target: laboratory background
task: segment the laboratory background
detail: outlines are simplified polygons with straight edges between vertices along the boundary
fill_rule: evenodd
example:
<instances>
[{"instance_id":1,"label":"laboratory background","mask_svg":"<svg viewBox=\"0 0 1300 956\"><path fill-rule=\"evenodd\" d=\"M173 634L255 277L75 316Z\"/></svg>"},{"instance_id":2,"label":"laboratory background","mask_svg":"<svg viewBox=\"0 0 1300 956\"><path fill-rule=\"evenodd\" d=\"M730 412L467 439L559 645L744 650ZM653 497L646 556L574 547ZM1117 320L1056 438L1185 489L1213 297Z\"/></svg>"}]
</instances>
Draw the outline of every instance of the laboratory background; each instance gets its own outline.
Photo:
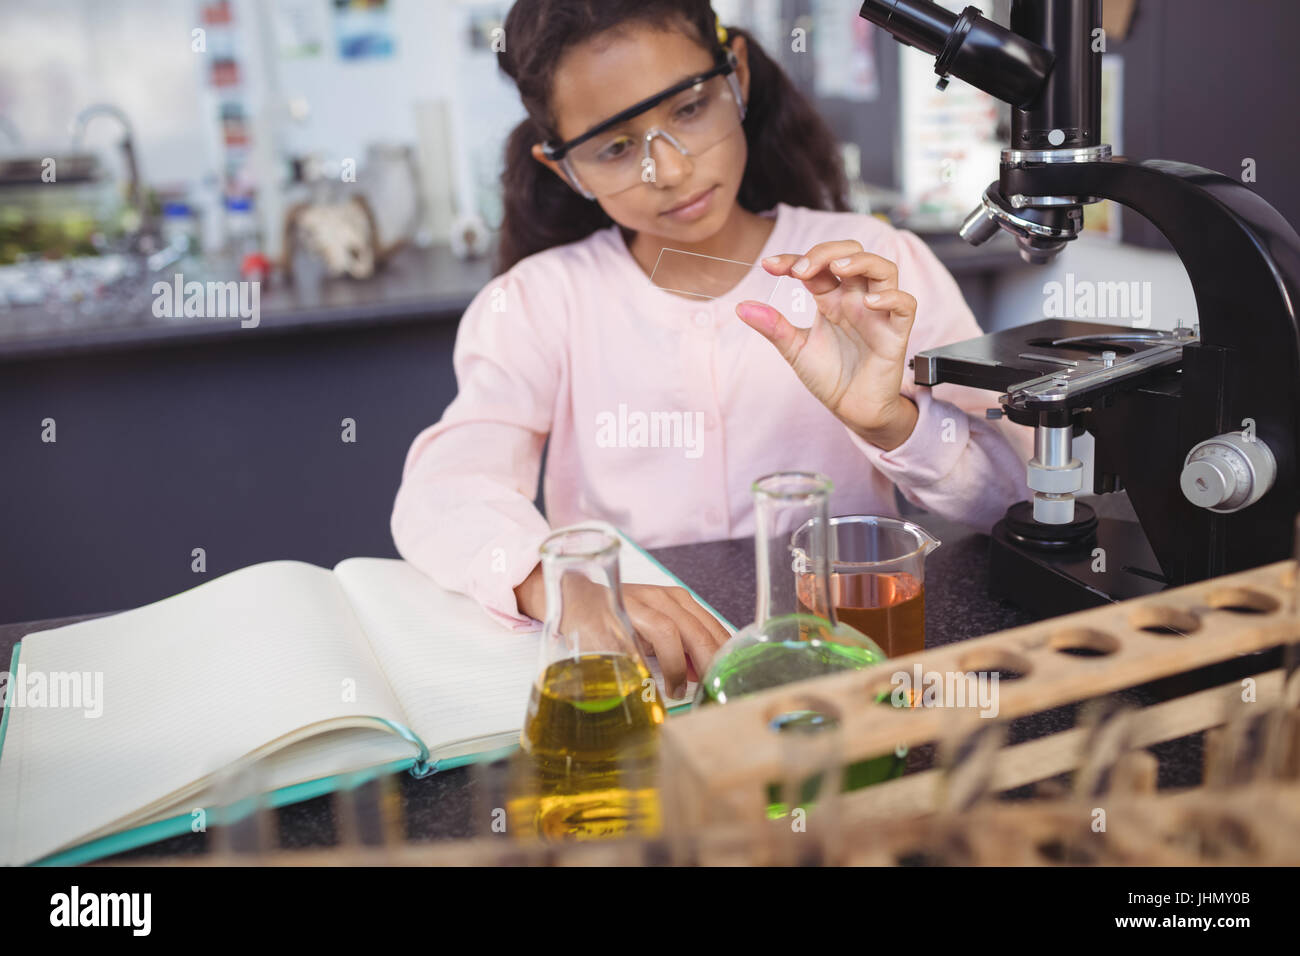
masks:
<instances>
[{"instance_id":1,"label":"laboratory background","mask_svg":"<svg viewBox=\"0 0 1300 956\"><path fill-rule=\"evenodd\" d=\"M259 562L288 557L326 567L353 555L396 557L388 524L405 454L415 434L437 420L457 390L451 362L458 321L473 296L491 281L503 140L523 111L493 52L510 3L467 0L0 0L0 623L29 621L134 608L195 586L195 549L202 549L206 579ZM862 17L854 0L714 0L721 21L750 30L817 106L839 140L854 208L919 234L955 277L985 333L1043 319L1048 283L1136 282L1151 329L1196 325L1191 281L1165 239L1147 220L1107 202L1088 207L1086 232L1048 265L1028 265L1007 234L973 247L955 233L998 169L1010 108L957 79L938 92L931 57L912 54ZM1119 155L1178 159L1240 178L1292 223L1300 222L1297 6L1284 0L1254 0L1240 17L1216 0L1107 0L1102 139ZM257 299L230 300L230 315L187 316L181 285L160 295L158 285L256 281ZM984 14L1005 23L1010 0L983 0Z\"/></svg>"}]
</instances>

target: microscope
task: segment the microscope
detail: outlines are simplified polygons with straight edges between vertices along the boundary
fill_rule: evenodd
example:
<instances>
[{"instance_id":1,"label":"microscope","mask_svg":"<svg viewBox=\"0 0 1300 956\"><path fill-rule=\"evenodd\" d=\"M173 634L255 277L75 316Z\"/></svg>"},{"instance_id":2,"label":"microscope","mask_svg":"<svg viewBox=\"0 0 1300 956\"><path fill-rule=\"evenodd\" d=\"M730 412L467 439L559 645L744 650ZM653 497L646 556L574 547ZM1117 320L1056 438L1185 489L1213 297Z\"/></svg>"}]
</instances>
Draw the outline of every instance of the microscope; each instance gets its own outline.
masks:
<instances>
[{"instance_id":1,"label":"microscope","mask_svg":"<svg viewBox=\"0 0 1300 956\"><path fill-rule=\"evenodd\" d=\"M912 364L918 386L947 382L1000 392L998 414L1035 429L1034 454L1026 468L1032 499L1012 505L990 533L990 592L1046 616L1128 599L1291 557L1300 497L1297 463L1300 428L1300 354L1296 310L1300 300L1300 237L1278 212L1242 183L1208 169L1166 160L1132 161L1099 141L1101 62L1099 0L1013 0L1008 30L969 6L957 14L927 0L866 0L859 15L934 57L939 90L954 76L1012 106L1011 143L1001 153L999 173L959 231L976 246L1005 229L1014 236L1023 260L1045 264L1080 233L1084 205L1110 198L1150 220L1170 242L1192 281L1198 325L1169 331L1050 319L918 353ZM1075 495L1126 491L1138 522L1103 517ZM1086 490L1072 441L1087 431L1095 439L1093 487Z\"/></svg>"}]
</instances>

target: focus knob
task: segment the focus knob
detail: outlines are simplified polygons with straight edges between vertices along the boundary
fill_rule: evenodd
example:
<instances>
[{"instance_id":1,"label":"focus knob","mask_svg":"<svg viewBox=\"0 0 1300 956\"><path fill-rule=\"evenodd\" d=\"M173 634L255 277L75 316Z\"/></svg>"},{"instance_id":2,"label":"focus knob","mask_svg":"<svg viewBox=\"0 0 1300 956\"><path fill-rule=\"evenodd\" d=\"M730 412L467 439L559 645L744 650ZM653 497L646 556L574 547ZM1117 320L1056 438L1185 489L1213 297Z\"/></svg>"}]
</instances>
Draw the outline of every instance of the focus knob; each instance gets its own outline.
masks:
<instances>
[{"instance_id":1,"label":"focus knob","mask_svg":"<svg viewBox=\"0 0 1300 956\"><path fill-rule=\"evenodd\" d=\"M1192 504L1217 513L1232 513L1253 504L1272 486L1276 476L1276 462L1269 447L1257 437L1248 440L1242 433L1231 432L1198 443L1187 455L1180 479L1182 493Z\"/></svg>"}]
</instances>

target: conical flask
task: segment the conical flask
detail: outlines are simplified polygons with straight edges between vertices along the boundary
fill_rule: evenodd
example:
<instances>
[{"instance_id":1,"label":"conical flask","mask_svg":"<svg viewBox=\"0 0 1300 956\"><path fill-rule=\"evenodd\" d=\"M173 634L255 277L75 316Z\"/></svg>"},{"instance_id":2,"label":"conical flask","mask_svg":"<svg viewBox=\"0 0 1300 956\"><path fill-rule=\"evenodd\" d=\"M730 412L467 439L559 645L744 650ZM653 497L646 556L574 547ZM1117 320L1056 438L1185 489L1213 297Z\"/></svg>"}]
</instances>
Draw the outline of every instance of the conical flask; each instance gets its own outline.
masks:
<instances>
[{"instance_id":1,"label":"conical flask","mask_svg":"<svg viewBox=\"0 0 1300 956\"><path fill-rule=\"evenodd\" d=\"M756 519L755 541L757 593L755 620L720 647L701 683L695 703L725 703L740 696L790 682L843 670L867 667L886 659L882 650L871 638L837 621L830 596L828 499L833 485L824 475L787 471L759 478L752 487ZM800 549L792 548L792 533L800 529Z\"/></svg>"},{"instance_id":2,"label":"conical flask","mask_svg":"<svg viewBox=\"0 0 1300 956\"><path fill-rule=\"evenodd\" d=\"M536 777L536 828L543 837L582 839L655 829L657 825L657 802L648 788L665 711L658 688L637 645L622 601L618 560L620 542L616 532L605 524L590 524L561 529L545 540L540 548L547 605L537 671L519 741Z\"/></svg>"}]
</instances>

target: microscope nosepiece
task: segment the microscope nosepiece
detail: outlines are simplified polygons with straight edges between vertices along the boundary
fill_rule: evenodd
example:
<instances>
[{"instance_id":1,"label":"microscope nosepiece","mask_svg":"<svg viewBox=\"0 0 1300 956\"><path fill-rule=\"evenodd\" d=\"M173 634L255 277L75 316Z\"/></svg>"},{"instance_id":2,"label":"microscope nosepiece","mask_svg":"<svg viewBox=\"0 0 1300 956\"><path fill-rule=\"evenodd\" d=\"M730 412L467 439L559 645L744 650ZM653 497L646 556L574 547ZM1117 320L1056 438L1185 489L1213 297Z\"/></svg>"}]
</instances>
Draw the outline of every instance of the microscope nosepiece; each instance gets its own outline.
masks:
<instances>
[{"instance_id":1,"label":"microscope nosepiece","mask_svg":"<svg viewBox=\"0 0 1300 956\"><path fill-rule=\"evenodd\" d=\"M1017 242L1022 260L1029 264L1038 265L1045 264L1053 260L1065 246L1068 240L1062 239L1045 239L1031 236L1017 235Z\"/></svg>"},{"instance_id":2,"label":"microscope nosepiece","mask_svg":"<svg viewBox=\"0 0 1300 956\"><path fill-rule=\"evenodd\" d=\"M1049 262L1068 242L1076 237L1083 220L1079 205L1058 204L1041 208L1032 207L1018 208L1009 203L1003 195L998 182L994 182L987 187L978 206L967 216L959 230L959 235L973 245L981 245L994 236L1000 227L1015 237L1023 259L1033 265Z\"/></svg>"}]
</instances>

